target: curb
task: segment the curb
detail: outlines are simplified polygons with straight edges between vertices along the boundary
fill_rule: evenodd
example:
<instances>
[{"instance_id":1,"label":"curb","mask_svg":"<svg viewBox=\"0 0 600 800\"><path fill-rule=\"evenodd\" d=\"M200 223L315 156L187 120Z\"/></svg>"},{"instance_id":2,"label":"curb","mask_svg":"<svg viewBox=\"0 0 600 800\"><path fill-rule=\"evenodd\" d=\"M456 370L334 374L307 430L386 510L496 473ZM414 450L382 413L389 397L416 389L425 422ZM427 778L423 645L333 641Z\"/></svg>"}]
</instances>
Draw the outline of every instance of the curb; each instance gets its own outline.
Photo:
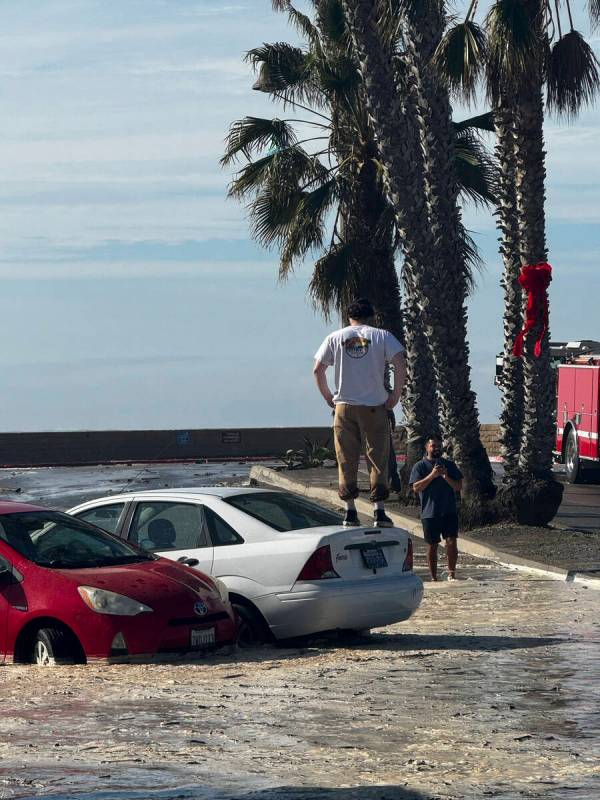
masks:
<instances>
[{"instance_id":1,"label":"curb","mask_svg":"<svg viewBox=\"0 0 600 800\"><path fill-rule=\"evenodd\" d=\"M600 590L600 578L590 577L583 573L558 567L524 558L483 545L467 536L460 534L460 550L466 554L495 561L501 565L519 571L524 571L560 581L579 584L594 589ZM250 481L280 488L315 500L319 500L335 505L339 504L339 498L335 490L317 486L312 486L289 477L274 469L256 465L251 468ZM386 512L397 526L406 530L413 536L424 539L420 521L385 508ZM369 501L357 498L356 507L359 512L370 514L373 506Z\"/></svg>"}]
</instances>

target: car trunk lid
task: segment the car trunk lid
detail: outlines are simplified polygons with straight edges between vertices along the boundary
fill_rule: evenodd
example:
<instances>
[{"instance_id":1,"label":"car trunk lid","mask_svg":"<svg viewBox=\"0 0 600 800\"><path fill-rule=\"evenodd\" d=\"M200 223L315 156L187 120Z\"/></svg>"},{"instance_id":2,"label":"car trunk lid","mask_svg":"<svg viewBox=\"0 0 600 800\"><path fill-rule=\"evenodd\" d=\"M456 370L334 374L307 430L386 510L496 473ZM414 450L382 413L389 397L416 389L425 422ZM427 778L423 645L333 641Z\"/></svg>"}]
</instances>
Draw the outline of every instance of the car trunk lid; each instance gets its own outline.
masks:
<instances>
[{"instance_id":1,"label":"car trunk lid","mask_svg":"<svg viewBox=\"0 0 600 800\"><path fill-rule=\"evenodd\" d=\"M330 529L319 537L314 552L311 556L317 564L324 564L328 547L330 552L331 566L336 575L345 580L372 580L382 575L391 576L409 572L412 568L412 549L409 535L405 530L397 528L377 528L358 527ZM334 577L329 569L323 568L323 578ZM307 580L299 574L298 580ZM306 574L317 574L308 570Z\"/></svg>"}]
</instances>

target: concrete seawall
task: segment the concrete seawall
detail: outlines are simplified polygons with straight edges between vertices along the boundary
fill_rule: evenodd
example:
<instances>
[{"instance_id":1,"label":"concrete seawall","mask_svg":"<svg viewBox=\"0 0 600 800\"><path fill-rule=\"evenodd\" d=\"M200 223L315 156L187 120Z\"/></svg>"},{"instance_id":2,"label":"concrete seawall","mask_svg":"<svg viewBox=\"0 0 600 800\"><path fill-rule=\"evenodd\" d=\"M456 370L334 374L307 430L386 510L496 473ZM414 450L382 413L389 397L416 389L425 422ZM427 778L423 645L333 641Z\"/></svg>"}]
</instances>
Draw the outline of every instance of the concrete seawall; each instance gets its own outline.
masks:
<instances>
[{"instance_id":1,"label":"concrete seawall","mask_svg":"<svg viewBox=\"0 0 600 800\"><path fill-rule=\"evenodd\" d=\"M140 462L218 460L279 457L289 449L302 449L306 436L313 442L332 444L332 432L330 427L307 427L283 428L252 428L122 431L25 432L0 434L0 467L17 467L84 465L119 462ZM498 455L498 425L482 425L482 437L490 455ZM404 453L404 430L399 427L394 436L398 455Z\"/></svg>"}]
</instances>

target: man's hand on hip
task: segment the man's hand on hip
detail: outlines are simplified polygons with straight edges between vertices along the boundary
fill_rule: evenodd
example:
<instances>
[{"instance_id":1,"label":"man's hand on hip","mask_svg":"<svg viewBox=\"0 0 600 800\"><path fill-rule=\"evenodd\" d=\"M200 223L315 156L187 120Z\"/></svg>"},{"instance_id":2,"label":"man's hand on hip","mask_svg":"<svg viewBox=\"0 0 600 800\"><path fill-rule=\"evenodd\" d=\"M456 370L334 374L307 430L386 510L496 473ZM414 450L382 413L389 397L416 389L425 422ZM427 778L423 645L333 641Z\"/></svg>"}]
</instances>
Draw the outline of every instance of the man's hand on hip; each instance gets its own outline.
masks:
<instances>
[{"instance_id":1,"label":"man's hand on hip","mask_svg":"<svg viewBox=\"0 0 600 800\"><path fill-rule=\"evenodd\" d=\"M389 392L388 398L384 404L386 409L391 410L395 408L399 401L399 395L395 391Z\"/></svg>"}]
</instances>

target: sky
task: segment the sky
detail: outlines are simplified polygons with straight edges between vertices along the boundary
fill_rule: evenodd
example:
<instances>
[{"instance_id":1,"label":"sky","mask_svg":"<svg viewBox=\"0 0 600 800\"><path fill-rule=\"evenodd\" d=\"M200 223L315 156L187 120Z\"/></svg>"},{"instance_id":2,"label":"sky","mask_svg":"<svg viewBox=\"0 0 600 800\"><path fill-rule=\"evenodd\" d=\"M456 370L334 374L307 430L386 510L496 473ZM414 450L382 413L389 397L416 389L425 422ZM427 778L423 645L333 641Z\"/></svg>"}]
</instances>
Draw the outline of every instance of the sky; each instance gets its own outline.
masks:
<instances>
[{"instance_id":1,"label":"sky","mask_svg":"<svg viewBox=\"0 0 600 800\"><path fill-rule=\"evenodd\" d=\"M229 123L246 115L282 116L263 94L252 91L253 75L242 55L265 41L294 41L295 34L267 0L27 0L3 0L0 6L0 261L3 376L1 431L233 427L330 424L330 413L316 390L311 373L313 353L332 326L313 310L307 292L311 269L310 259L284 285L277 281L277 252L261 250L252 242L242 206L225 196L232 172L218 166ZM600 112L593 108L571 125L550 118L546 125L549 257L555 271L551 291L551 326L553 339L599 338L600 169L598 156ZM500 264L493 215L466 207L465 217L486 262L469 305L472 376L483 423L497 420L500 398L493 384L494 362L502 343ZM591 39L598 55L600 38Z\"/></svg>"}]
</instances>

